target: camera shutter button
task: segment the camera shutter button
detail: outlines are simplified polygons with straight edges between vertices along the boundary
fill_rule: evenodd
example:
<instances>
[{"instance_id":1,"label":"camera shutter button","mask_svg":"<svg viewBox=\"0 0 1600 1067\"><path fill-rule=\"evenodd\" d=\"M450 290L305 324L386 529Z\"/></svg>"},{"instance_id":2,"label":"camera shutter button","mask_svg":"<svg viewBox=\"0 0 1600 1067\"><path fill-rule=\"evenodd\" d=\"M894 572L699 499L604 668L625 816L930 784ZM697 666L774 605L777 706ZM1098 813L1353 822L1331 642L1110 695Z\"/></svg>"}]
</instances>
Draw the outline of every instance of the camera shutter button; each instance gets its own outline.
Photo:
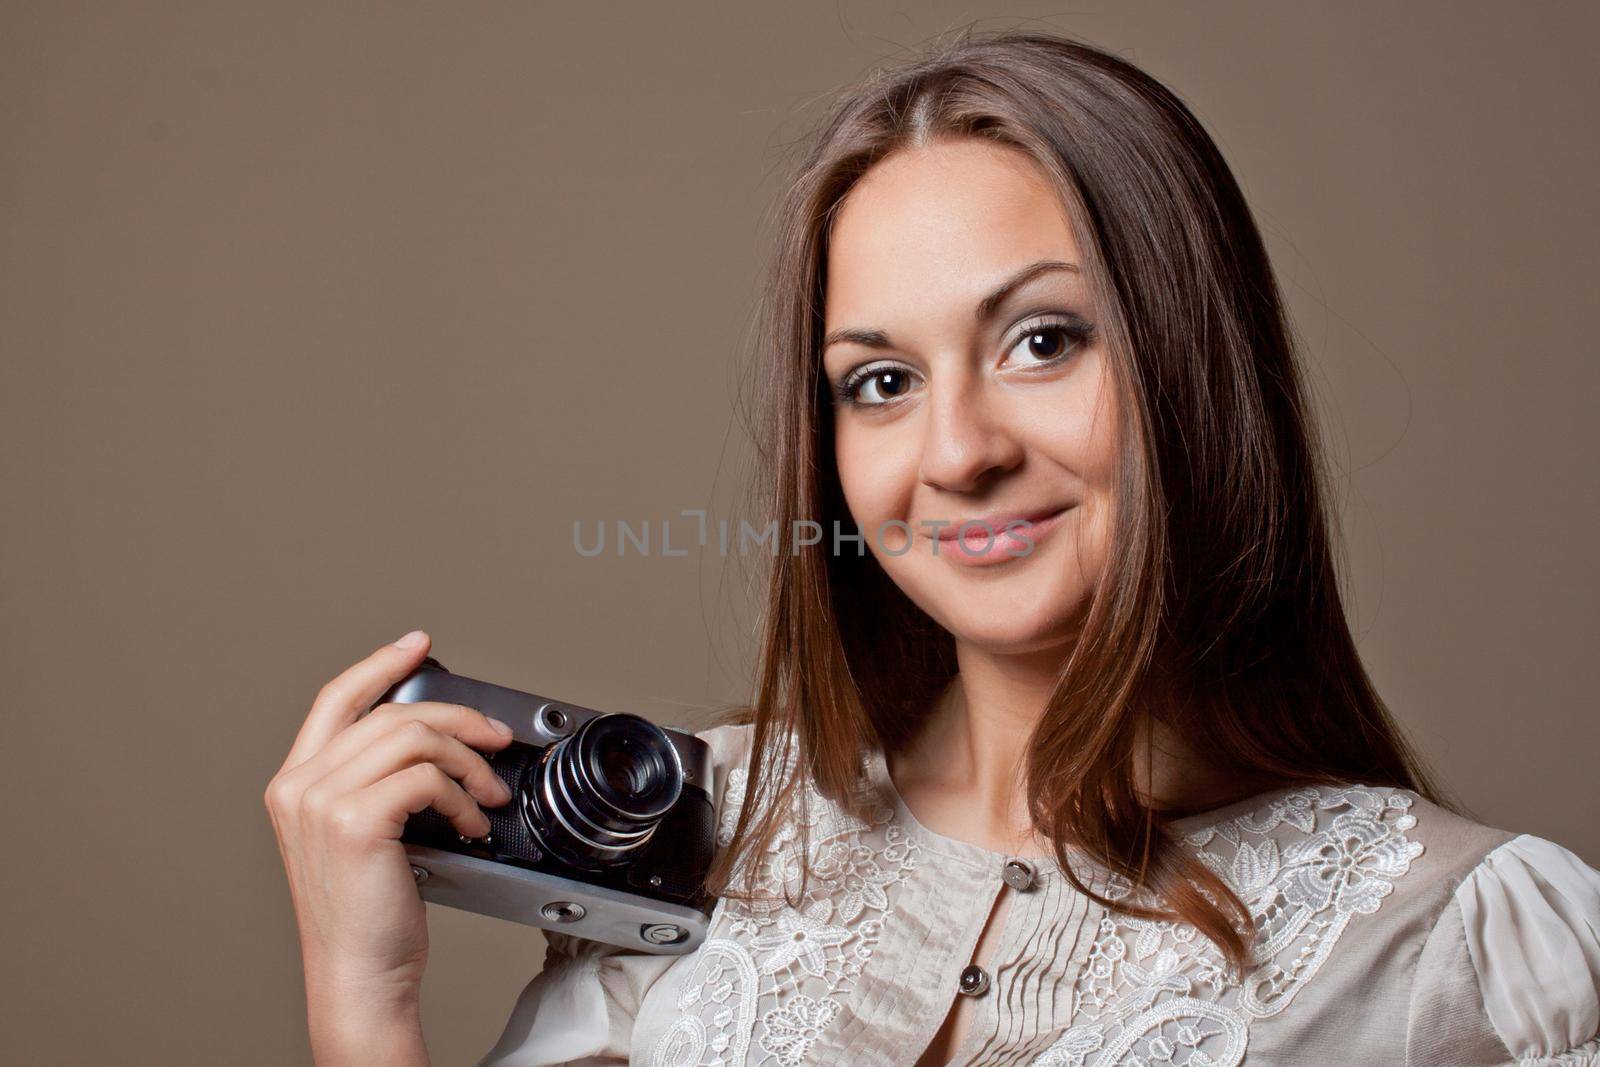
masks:
<instances>
[{"instance_id":1,"label":"camera shutter button","mask_svg":"<svg viewBox=\"0 0 1600 1067\"><path fill-rule=\"evenodd\" d=\"M571 923L582 919L586 913L585 907L581 904L574 901L556 901L546 904L541 910L541 914L546 920L561 923Z\"/></svg>"}]
</instances>

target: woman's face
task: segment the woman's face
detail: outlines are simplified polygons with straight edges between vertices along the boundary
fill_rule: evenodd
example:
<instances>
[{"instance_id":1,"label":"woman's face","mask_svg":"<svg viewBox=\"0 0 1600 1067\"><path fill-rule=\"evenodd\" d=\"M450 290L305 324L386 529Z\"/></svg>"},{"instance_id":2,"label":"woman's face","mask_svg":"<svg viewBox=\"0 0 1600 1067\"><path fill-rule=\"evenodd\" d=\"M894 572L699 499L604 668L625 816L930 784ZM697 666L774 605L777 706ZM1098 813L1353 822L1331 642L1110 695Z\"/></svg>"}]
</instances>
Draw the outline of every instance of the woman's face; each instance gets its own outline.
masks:
<instances>
[{"instance_id":1,"label":"woman's face","mask_svg":"<svg viewBox=\"0 0 1600 1067\"><path fill-rule=\"evenodd\" d=\"M1099 321L1064 210L1036 165L1022 152L975 139L894 153L874 165L852 189L834 220L827 264L823 369L833 393L838 472L849 509L880 565L912 600L959 640L999 654L1040 651L1070 639L1104 564L1117 433L1114 385L1096 325ZM1003 533L1010 520L1030 520L1010 535ZM951 538L968 519L968 539Z\"/></svg>"}]
</instances>

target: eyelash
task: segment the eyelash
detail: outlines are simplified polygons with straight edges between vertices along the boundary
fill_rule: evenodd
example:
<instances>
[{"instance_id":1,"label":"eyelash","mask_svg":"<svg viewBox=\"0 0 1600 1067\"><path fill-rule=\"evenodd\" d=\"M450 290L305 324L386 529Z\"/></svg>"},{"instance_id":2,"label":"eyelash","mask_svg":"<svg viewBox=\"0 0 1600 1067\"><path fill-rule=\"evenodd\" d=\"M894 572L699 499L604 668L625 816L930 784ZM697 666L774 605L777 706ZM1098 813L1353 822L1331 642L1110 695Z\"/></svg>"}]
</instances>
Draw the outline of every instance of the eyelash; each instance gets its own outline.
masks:
<instances>
[{"instance_id":1,"label":"eyelash","mask_svg":"<svg viewBox=\"0 0 1600 1067\"><path fill-rule=\"evenodd\" d=\"M1018 343L1039 333L1057 332L1066 336L1071 343L1065 352L1051 360L1033 365L1037 367L1052 367L1068 359L1082 347L1095 333L1093 324L1074 316L1062 319L1045 319L1029 324L1006 349L1007 353ZM855 394L860 385L876 375L900 367L891 361L876 361L859 367L847 374L833 390L835 400L840 404L868 408L887 407L895 400L878 403L868 403L858 400Z\"/></svg>"}]
</instances>

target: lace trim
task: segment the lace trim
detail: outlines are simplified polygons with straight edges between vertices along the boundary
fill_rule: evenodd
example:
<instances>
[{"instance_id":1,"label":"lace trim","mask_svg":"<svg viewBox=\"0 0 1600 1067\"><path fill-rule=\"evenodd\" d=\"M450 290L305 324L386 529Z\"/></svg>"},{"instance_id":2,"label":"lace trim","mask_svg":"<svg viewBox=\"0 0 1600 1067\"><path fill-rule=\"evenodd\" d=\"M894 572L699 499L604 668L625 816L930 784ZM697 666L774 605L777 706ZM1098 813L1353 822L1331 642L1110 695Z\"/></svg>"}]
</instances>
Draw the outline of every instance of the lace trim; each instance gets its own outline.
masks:
<instances>
[{"instance_id":1,"label":"lace trim","mask_svg":"<svg viewBox=\"0 0 1600 1067\"><path fill-rule=\"evenodd\" d=\"M1103 918L1087 959L1073 987L1069 1027L1034 1061L1035 1067L1107 1067L1157 1062L1199 1067L1236 1067L1244 1058L1250 1021L1280 1013L1321 968L1352 918L1375 912L1424 847L1405 835L1415 824L1412 792L1358 786L1302 788L1276 794L1244 814L1197 828L1183 838L1248 907L1256 936L1243 978L1230 975L1220 952L1189 923L1136 919L1114 911ZM919 867L920 846L894 819L893 807L874 802L860 819L828 801L808 781L791 817L758 862L753 881L769 899L721 901L676 1003L681 1016L653 1047L651 1067L774 1065L798 1067L835 1020L882 935L882 921L893 908L893 889ZM747 774L739 767L730 772L718 829L719 843L727 847L746 794ZM1526 1065L1600 1066L1600 1047L1592 1042L1553 1059L1524 1061ZM798 907L788 907L782 892L798 890L803 827L813 876ZM1159 907L1157 898L1112 875L1106 895ZM1282 825L1300 832L1284 844L1267 835Z\"/></svg>"},{"instance_id":2,"label":"lace trim","mask_svg":"<svg viewBox=\"0 0 1600 1067\"><path fill-rule=\"evenodd\" d=\"M1188 923L1138 919L1112 912L1103 919L1086 964L1074 986L1070 1027L1034 1061L1035 1067L1106 1067L1157 1062L1203 1067L1235 1067L1244 1057L1250 1020L1279 1014L1322 966L1354 915L1374 913L1424 847L1404 834L1416 824L1413 793L1403 790L1324 786L1287 791L1243 815L1194 830L1183 839L1200 849L1199 858L1237 893L1252 915L1256 938L1242 981L1228 975L1221 952ZM1147 890L1134 894L1128 880L1113 875L1107 896L1154 907L1160 904ZM1285 823L1304 834L1281 848L1278 841L1265 835Z\"/></svg>"},{"instance_id":3,"label":"lace trim","mask_svg":"<svg viewBox=\"0 0 1600 1067\"><path fill-rule=\"evenodd\" d=\"M757 864L752 882L768 899L718 901L711 928L676 1003L681 1016L652 1049L651 1067L684 1067L701 1064L723 1067L753 1063L796 1067L843 1009L844 1000L878 944L892 889L917 867L921 849L902 827L890 825L894 808L877 801L861 819L831 803L807 780L792 817L784 822ZM718 832L719 845L728 846L745 796L748 775L743 767L729 773ZM811 876L798 908L788 907L783 891L798 894L803 828Z\"/></svg>"}]
</instances>

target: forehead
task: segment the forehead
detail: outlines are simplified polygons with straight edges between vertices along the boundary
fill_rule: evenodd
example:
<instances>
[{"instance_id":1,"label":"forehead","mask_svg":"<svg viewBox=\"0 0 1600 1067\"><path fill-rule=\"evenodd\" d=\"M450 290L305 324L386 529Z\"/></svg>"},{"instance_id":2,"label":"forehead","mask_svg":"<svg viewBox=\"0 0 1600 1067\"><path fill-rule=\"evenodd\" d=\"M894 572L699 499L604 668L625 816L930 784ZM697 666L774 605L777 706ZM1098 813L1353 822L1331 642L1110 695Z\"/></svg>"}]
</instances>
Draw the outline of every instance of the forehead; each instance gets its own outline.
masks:
<instances>
[{"instance_id":1,"label":"forehead","mask_svg":"<svg viewBox=\"0 0 1600 1067\"><path fill-rule=\"evenodd\" d=\"M899 151L873 165L851 190L837 212L830 235L826 277L825 316L829 325L876 325L863 318L903 311L911 314L960 302L967 311L999 280L1024 265L1046 258L1081 262L1066 211L1039 165L1018 149L971 139Z\"/></svg>"}]
</instances>

